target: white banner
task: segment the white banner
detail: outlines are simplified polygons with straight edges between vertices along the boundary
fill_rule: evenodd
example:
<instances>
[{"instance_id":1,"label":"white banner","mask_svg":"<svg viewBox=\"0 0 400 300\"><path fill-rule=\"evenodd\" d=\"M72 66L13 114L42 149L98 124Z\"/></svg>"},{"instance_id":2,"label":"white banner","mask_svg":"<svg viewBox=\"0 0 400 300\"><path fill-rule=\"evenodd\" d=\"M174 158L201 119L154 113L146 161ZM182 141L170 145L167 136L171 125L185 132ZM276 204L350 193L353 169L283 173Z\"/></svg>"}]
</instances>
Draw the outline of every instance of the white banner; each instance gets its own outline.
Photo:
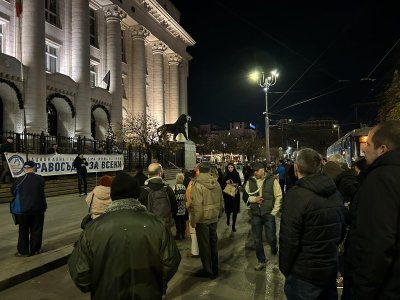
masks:
<instances>
[{"instance_id":1,"label":"white banner","mask_svg":"<svg viewBox=\"0 0 400 300\"><path fill-rule=\"evenodd\" d=\"M35 170L36 168L36 173L42 176L48 176L72 174L76 174L76 170L73 166L73 162L78 155L72 154L56 154L58 155L50 154L51 155L43 154L28 154L28 160L32 160L36 163ZM88 173L101 172L107 172L123 170L124 166L124 160L123 155L117 154L89 154L84 156L84 157L88 163L87 169ZM23 167L26 160L26 154L18 153L7 153L6 156L11 173L13 177L18 177L24 174Z\"/></svg>"}]
</instances>

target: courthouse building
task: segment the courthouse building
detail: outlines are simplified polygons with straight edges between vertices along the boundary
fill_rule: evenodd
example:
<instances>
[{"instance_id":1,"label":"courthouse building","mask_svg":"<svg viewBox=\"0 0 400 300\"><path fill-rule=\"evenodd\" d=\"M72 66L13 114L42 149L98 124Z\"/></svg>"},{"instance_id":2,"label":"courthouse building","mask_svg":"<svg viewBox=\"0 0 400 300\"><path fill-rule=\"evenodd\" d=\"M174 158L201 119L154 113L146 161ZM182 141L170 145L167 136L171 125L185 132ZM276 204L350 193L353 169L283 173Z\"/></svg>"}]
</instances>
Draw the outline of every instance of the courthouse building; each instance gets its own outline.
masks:
<instances>
[{"instance_id":1,"label":"courthouse building","mask_svg":"<svg viewBox=\"0 0 400 300\"><path fill-rule=\"evenodd\" d=\"M124 113L149 115L156 119L160 125L175 122L180 115L187 112L187 91L188 63L192 57L186 52L186 47L193 46L195 42L179 23L180 14L170 1L166 0L24 0L22 14L18 17L15 8L15 0L0 0L0 131L12 131L20 133L24 130L24 106L25 110L27 132L32 133L41 133L71 137L79 136L99 140L103 139L110 124L115 129L121 124Z\"/></svg>"}]
</instances>

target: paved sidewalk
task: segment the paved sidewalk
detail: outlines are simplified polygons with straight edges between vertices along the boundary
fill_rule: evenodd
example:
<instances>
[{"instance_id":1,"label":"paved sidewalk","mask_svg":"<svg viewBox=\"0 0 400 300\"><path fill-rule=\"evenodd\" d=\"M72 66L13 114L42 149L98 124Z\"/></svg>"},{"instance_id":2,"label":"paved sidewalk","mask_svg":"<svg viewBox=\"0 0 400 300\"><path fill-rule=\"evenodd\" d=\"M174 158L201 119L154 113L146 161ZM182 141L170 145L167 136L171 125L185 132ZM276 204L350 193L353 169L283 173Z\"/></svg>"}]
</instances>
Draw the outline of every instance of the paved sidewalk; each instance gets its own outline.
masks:
<instances>
[{"instance_id":1,"label":"paved sidewalk","mask_svg":"<svg viewBox=\"0 0 400 300\"><path fill-rule=\"evenodd\" d=\"M43 246L43 253L32 257L24 258L15 257L18 231L18 227L13 224L8 208L8 204L0 204L0 238L2 242L0 246L0 300L19 299L39 300L52 299L90 299L89 295L82 294L74 285L69 276L67 266L64 265L68 256L72 251L72 245L79 236L80 232L80 221L88 210L83 198L77 195L68 195L48 198L48 208L45 219ZM167 299L188 299L193 297L207 299L266 299L277 300L286 299L283 295L283 276L278 269L278 256L269 256L269 246L265 244L265 251L268 259L267 268L260 272L252 270L257 261L255 254L254 241L251 233L250 218L246 207L242 202L241 212L238 216L237 232L233 233L227 225L225 215L218 223L220 275L216 280L203 279L192 276L195 272L201 269L201 263L200 259L186 257L186 252L190 249L191 239L177 242L182 258L179 270L168 285Z\"/></svg>"}]
</instances>

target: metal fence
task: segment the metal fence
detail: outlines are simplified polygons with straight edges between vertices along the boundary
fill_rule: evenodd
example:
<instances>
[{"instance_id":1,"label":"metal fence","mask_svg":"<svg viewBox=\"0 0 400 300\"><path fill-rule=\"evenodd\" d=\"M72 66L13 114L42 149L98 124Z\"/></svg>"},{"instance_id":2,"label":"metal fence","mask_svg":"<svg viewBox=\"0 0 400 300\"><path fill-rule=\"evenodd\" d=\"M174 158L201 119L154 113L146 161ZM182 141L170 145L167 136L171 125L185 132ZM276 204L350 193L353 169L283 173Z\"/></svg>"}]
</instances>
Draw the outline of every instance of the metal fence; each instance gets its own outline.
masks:
<instances>
[{"instance_id":1,"label":"metal fence","mask_svg":"<svg viewBox=\"0 0 400 300\"><path fill-rule=\"evenodd\" d=\"M151 163L152 158L155 159L165 167L168 168L184 167L184 150L182 146L176 143L171 146L171 144L166 147L156 147L152 153L141 148L123 143L118 143L113 140L95 140L79 137L70 137L45 135L43 131L41 134L25 133L18 133L11 131L0 132L0 142L4 142L8 136L13 137L16 152L23 153L46 154L53 144L58 144L58 151L63 154L77 154L81 153L90 154L124 154L124 170L135 170L137 165L146 166Z\"/></svg>"}]
</instances>

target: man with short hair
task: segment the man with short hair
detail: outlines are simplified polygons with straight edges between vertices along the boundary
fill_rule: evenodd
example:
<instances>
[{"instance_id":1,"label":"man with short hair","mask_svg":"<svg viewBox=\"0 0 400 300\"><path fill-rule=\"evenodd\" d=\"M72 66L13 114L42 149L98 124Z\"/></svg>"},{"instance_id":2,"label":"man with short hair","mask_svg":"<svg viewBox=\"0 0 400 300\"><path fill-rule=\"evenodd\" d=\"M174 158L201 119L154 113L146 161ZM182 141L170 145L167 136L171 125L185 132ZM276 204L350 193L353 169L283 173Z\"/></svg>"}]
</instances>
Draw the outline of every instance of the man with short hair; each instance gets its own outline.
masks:
<instances>
[{"instance_id":1,"label":"man with short hair","mask_svg":"<svg viewBox=\"0 0 400 300\"><path fill-rule=\"evenodd\" d=\"M216 278L219 274L218 263L218 245L217 226L218 218L222 216L224 207L224 201L221 187L215 177L211 175L211 164L203 161L198 167L199 175L192 179L190 194L187 204L190 216L190 224L196 231L198 246L203 268L196 276L204 277L208 277L212 279Z\"/></svg>"},{"instance_id":2,"label":"man with short hair","mask_svg":"<svg viewBox=\"0 0 400 300\"><path fill-rule=\"evenodd\" d=\"M13 137L9 136L8 136L5 143L1 145L0 152L2 155L2 160L3 170L0 177L0 182L5 183L6 176L9 175L10 175L10 181L11 179L11 175L9 167L6 156L7 153L13 153L14 151L14 141Z\"/></svg>"},{"instance_id":3,"label":"man with short hair","mask_svg":"<svg viewBox=\"0 0 400 300\"><path fill-rule=\"evenodd\" d=\"M47 206L44 189L45 185L45 181L42 176L35 174L35 162L31 161L24 162L23 168L25 175L17 178L14 182L11 189L14 198L19 188L20 208L19 206L15 212L12 208L11 213L15 214L17 223L19 224L19 233L17 251L16 256L21 257L39 254L41 250L43 233L44 217Z\"/></svg>"},{"instance_id":4,"label":"man with short hair","mask_svg":"<svg viewBox=\"0 0 400 300\"><path fill-rule=\"evenodd\" d=\"M48 149L47 154L53 154L55 155L60 154L60 149L59 151L58 145L59 144L56 143L52 144L52 147Z\"/></svg>"},{"instance_id":5,"label":"man with short hair","mask_svg":"<svg viewBox=\"0 0 400 300\"><path fill-rule=\"evenodd\" d=\"M271 248L271 254L275 256L278 252L276 232L276 225L275 218L281 208L282 196L282 191L278 180L273 176L266 173L264 165L260 162L256 162L251 165L251 167L254 171L254 176L250 177L245 186L245 190L247 194L244 194L244 199L248 197L247 202L250 208L252 232L255 238L256 246L256 254L258 261L257 265L253 268L257 271L260 271L266 267L266 258L263 245L263 237L262 239L263 228L265 228L266 237Z\"/></svg>"},{"instance_id":6,"label":"man with short hair","mask_svg":"<svg viewBox=\"0 0 400 300\"><path fill-rule=\"evenodd\" d=\"M148 204L149 196L150 191L158 191L161 189L165 189L170 203L171 211L171 218L174 218L176 216L178 209L174 191L172 189L162 178L163 174L163 170L162 165L156 162L152 163L148 166L148 171L149 177L144 183L144 184L141 188L139 199L142 205L146 206L149 210ZM165 224L169 227L173 225L173 224Z\"/></svg>"},{"instance_id":7,"label":"man with short hair","mask_svg":"<svg viewBox=\"0 0 400 300\"><path fill-rule=\"evenodd\" d=\"M306 299L337 300L337 290L336 283L338 252L337 248L342 238L344 226L344 208L342 199L332 179L320 173L321 167L321 157L314 149L306 148L299 151L294 166L298 181L286 194L282 212L280 231L280 244L279 267L286 278L284 290L288 300Z\"/></svg>"},{"instance_id":8,"label":"man with short hair","mask_svg":"<svg viewBox=\"0 0 400 300\"><path fill-rule=\"evenodd\" d=\"M136 184L133 178L128 174L119 171L112 182L111 189L111 196L112 202L104 214L89 223L81 235L68 261L69 269L72 280L81 291L91 293L91 299L161 299L165 283L169 281L177 271L181 258L179 251L171 234L160 218L147 212L146 208L135 199L135 192L133 188Z\"/></svg>"},{"instance_id":9,"label":"man with short hair","mask_svg":"<svg viewBox=\"0 0 400 300\"><path fill-rule=\"evenodd\" d=\"M355 298L364 300L381 299L399 299L400 295L400 120L381 123L372 128L368 135L367 144L364 150L366 162L369 166L364 179L359 186L359 190L352 203L356 208L356 218L352 224L349 247L354 269L353 279Z\"/></svg>"},{"instance_id":10,"label":"man with short hair","mask_svg":"<svg viewBox=\"0 0 400 300\"><path fill-rule=\"evenodd\" d=\"M143 166L141 165L137 165L136 168L136 174L134 175L134 179L135 179L139 187L143 186L145 182L148 178L143 172Z\"/></svg>"}]
</instances>

